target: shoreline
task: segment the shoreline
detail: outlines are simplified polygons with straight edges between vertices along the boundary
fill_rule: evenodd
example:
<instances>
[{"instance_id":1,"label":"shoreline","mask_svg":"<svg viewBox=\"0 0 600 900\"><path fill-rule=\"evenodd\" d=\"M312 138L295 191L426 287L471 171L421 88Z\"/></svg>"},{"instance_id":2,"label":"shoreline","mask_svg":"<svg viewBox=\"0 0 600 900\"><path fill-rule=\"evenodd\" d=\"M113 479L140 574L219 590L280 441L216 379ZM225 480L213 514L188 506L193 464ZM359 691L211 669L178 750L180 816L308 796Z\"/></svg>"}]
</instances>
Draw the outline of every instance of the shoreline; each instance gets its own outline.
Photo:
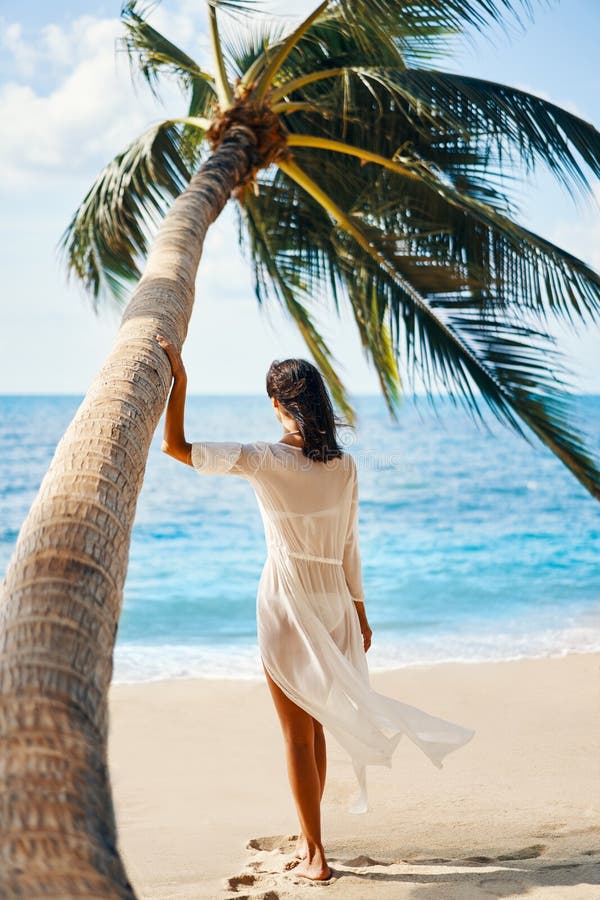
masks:
<instances>
[{"instance_id":1,"label":"shoreline","mask_svg":"<svg viewBox=\"0 0 600 900\"><path fill-rule=\"evenodd\" d=\"M498 621L496 628L471 628L429 633L378 630L378 635L369 652L369 667L372 672L386 672L418 666L432 666L452 663L469 664L554 658L570 653L600 653L600 605L579 612L575 617L564 614L560 625L524 617L518 628ZM151 683L158 681L197 678L226 678L261 681L264 677L255 632L243 638L199 641L188 643L165 640L155 643L118 640L115 650L113 680L115 684Z\"/></svg>"},{"instance_id":2,"label":"shoreline","mask_svg":"<svg viewBox=\"0 0 600 900\"><path fill-rule=\"evenodd\" d=\"M418 664L371 674L371 687L477 731L472 741L447 757L440 771L404 736L395 752L392 768L367 766L370 808L365 815L352 815L345 810L356 785L349 756L327 735L328 774L323 803L323 841L336 879L325 888L332 899L415 900L425 878L431 900L469 896L498 880L500 898L527 888L533 898L596 898L600 891L600 652L574 652L543 658ZM140 897L152 900L231 900L235 897L264 897L270 890L279 900L300 896L315 885L294 882L282 869L291 847L286 838L297 832L297 821L287 781L282 736L265 680L199 677L110 686L109 762L121 845L128 871Z\"/></svg>"},{"instance_id":3,"label":"shoreline","mask_svg":"<svg viewBox=\"0 0 600 900\"><path fill-rule=\"evenodd\" d=\"M570 656L577 656L600 655L600 645L583 649L569 649L552 653L526 654L496 658L483 658L467 659L463 658L426 661L411 661L401 665L395 665L376 667L369 666L370 674L375 675L386 675L413 669L429 670L442 666L454 665L475 666L496 663L510 663L532 660L560 659ZM112 686L116 687L190 681L211 681L261 683L265 680L261 669L260 674L240 674L224 675L211 674L160 675L153 677L141 678L129 680L113 678Z\"/></svg>"}]
</instances>

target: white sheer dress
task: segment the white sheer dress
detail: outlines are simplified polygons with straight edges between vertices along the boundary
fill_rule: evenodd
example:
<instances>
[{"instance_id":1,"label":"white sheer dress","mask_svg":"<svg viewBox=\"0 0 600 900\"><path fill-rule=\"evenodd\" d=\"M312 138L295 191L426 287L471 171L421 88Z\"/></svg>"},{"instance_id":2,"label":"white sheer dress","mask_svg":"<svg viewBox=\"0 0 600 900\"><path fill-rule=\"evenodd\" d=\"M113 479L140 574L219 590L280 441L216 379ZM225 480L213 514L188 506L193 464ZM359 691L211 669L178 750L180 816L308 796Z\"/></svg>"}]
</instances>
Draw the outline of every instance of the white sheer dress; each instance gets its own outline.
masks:
<instances>
[{"instance_id":1,"label":"white sheer dress","mask_svg":"<svg viewBox=\"0 0 600 900\"><path fill-rule=\"evenodd\" d=\"M308 459L300 448L282 442L192 442L192 462L198 474L238 475L248 480L254 489L265 530L267 557L258 585L256 604L258 645L266 670L288 697L320 722L350 755L360 790L348 809L359 814L368 810L365 765L391 766L394 749L404 734L421 749L438 769L445 755L469 742L476 732L371 689L358 616L353 601L364 602L359 544L357 467L351 453L325 463Z\"/></svg>"}]
</instances>

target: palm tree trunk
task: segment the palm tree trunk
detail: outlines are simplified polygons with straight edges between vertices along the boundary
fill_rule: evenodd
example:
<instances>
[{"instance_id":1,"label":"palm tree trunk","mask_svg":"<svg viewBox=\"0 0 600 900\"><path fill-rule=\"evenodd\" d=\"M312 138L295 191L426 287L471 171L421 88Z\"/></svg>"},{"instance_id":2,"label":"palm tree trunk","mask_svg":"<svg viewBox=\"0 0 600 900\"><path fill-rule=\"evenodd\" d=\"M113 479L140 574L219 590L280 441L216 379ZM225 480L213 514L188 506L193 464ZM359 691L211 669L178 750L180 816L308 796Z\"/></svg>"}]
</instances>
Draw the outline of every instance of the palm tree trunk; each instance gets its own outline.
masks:
<instances>
[{"instance_id":1,"label":"palm tree trunk","mask_svg":"<svg viewBox=\"0 0 600 900\"><path fill-rule=\"evenodd\" d=\"M195 280L207 229L222 211L233 189L248 172L253 156L254 135L246 128L234 127L176 200L162 224L149 255L145 271L122 318L115 344L60 442L21 531L0 592L0 898L76 897L131 898L135 896L119 854L107 763L107 695L112 673L114 646L127 567L131 530L151 440L165 405L171 381L169 361L153 337L158 330L179 346L183 345L193 307Z\"/></svg>"}]
</instances>

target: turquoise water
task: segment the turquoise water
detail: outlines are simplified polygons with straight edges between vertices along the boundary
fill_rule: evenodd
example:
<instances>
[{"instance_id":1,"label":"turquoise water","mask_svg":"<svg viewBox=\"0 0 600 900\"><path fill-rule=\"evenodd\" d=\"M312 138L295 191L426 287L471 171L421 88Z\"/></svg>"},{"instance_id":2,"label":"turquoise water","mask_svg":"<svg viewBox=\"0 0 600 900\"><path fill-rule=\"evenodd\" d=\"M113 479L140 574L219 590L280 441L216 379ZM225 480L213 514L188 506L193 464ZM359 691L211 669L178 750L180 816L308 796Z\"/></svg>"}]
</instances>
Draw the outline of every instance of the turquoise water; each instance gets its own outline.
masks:
<instances>
[{"instance_id":1,"label":"turquoise water","mask_svg":"<svg viewBox=\"0 0 600 900\"><path fill-rule=\"evenodd\" d=\"M374 634L368 661L372 670L422 663L493 660L600 649L600 507L552 454L536 442L532 447L486 414L490 432L479 427L448 399L436 402L436 414L424 399L406 401L397 424L390 420L381 397L355 397L359 421L356 431L341 430L344 445L356 458L359 474L361 543L366 604ZM262 524L252 487L236 476L203 476L161 453L162 421L153 440L134 525L122 616L117 637L115 681L191 676L250 677L263 675L256 645L255 597L266 552ZM0 563L4 571L22 523L62 433L81 402L82 397L0 397ZM267 397L188 397L185 432L188 440L278 440L282 432ZM577 398L592 444L600 446L600 396Z\"/></svg>"}]
</instances>

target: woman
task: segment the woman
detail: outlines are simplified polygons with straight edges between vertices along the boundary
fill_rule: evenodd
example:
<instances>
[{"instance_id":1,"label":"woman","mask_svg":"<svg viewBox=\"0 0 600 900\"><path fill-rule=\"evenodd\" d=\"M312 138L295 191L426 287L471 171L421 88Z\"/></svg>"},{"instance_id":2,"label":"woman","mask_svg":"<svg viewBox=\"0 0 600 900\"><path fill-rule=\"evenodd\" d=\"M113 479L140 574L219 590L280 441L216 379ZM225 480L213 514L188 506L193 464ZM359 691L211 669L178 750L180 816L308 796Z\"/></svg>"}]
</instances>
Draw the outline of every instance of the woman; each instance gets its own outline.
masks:
<instances>
[{"instance_id":1,"label":"woman","mask_svg":"<svg viewBox=\"0 0 600 900\"><path fill-rule=\"evenodd\" d=\"M263 522L268 553L257 591L257 630L262 663L284 734L288 774L301 828L294 860L285 868L294 868L294 875L318 882L331 878L321 838L320 806L327 771L324 726L350 754L360 790L354 813L368 809L365 772L366 764L391 765L391 756L404 733L441 769L443 757L472 738L475 732L374 691L370 686L366 654L372 641L365 609L359 545L357 469L353 457L338 446L333 408L322 377L312 364L299 358L272 362L266 377L267 393L285 433L277 442L187 442L184 435L184 409L187 380L181 357L174 345L159 334L155 337L169 358L174 381L166 412L162 451L204 474L234 474L246 478L254 489Z\"/></svg>"}]
</instances>

